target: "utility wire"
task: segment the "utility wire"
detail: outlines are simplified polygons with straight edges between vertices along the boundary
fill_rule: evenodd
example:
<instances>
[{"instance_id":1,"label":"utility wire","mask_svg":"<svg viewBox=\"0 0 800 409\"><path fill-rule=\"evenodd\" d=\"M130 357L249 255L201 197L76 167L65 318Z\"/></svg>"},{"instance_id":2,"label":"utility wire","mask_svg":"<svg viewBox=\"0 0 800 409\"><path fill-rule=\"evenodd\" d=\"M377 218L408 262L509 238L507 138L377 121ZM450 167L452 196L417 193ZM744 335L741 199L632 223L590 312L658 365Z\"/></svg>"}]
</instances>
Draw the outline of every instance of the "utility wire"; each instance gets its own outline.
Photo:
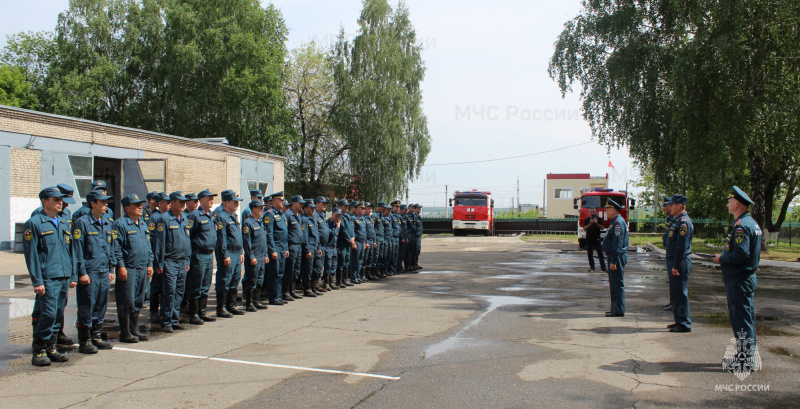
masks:
<instances>
[{"instance_id":1,"label":"utility wire","mask_svg":"<svg viewBox=\"0 0 800 409\"><path fill-rule=\"evenodd\" d=\"M582 143L546 151L538 152L534 153L502 158L479 160L474 161L456 162L450 163L428 164L422 166L442 166L455 165L468 164L490 162L508 160L539 155L568 149L588 144L593 143L593 141L588 141Z\"/></svg>"}]
</instances>

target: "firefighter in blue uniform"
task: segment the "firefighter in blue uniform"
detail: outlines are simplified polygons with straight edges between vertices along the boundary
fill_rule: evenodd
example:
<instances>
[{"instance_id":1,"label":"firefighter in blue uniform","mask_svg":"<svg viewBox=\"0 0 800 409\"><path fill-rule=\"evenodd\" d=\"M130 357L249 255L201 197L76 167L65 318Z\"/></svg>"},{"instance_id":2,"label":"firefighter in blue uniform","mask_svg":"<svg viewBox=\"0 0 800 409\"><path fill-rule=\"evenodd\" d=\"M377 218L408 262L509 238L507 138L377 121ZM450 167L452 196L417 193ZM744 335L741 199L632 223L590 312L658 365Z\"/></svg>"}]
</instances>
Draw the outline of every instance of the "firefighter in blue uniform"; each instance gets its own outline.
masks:
<instances>
[{"instance_id":1,"label":"firefighter in blue uniform","mask_svg":"<svg viewBox=\"0 0 800 409\"><path fill-rule=\"evenodd\" d=\"M367 248L367 243L366 224L363 218L364 203L358 200L351 208L351 220L353 220L353 228L356 246L355 250L351 248L350 259L350 280L355 284L360 284L366 282L362 276L360 271L363 261L364 252Z\"/></svg>"},{"instance_id":2,"label":"firefighter in blue uniform","mask_svg":"<svg viewBox=\"0 0 800 409\"><path fill-rule=\"evenodd\" d=\"M215 252L217 268L215 289L217 301L216 312L217 317L224 318L231 318L235 315L241 315L245 314L236 307L236 296L241 278L241 266L244 261L242 233L240 224L235 213L243 199L236 196L234 192L227 190L221 193L222 205L217 209L221 209L216 216L216 225L217 240Z\"/></svg>"},{"instance_id":3,"label":"firefighter in blue uniform","mask_svg":"<svg viewBox=\"0 0 800 409\"><path fill-rule=\"evenodd\" d=\"M404 271L411 272L412 268L411 264L412 252L415 248L414 241L416 237L416 220L414 217L413 205L409 204L405 210L404 218L405 224L405 246L403 258Z\"/></svg>"},{"instance_id":4,"label":"firefighter in blue uniform","mask_svg":"<svg viewBox=\"0 0 800 409\"><path fill-rule=\"evenodd\" d=\"M385 278L387 276L383 273L382 264L382 253L384 246L384 239L385 230L381 212L385 205L383 202L378 202L375 210L370 216L375 232L375 239L373 249L372 265L373 271L373 276L379 279Z\"/></svg>"},{"instance_id":5,"label":"firefighter in blue uniform","mask_svg":"<svg viewBox=\"0 0 800 409\"><path fill-rule=\"evenodd\" d=\"M399 233L398 252L396 263L396 270L401 273L406 272L405 264L406 260L406 252L408 241L408 222L407 217L408 209L405 204L401 204L399 208L398 219L400 234Z\"/></svg>"},{"instance_id":6,"label":"firefighter in blue uniform","mask_svg":"<svg viewBox=\"0 0 800 409\"><path fill-rule=\"evenodd\" d=\"M319 257L315 257L314 271L314 275L317 279L318 283L315 287L318 292L326 292L331 290L328 271L325 267L326 265L326 248L328 244L330 233L329 228L326 222L325 217L328 201L323 195L313 200L317 210L313 213L313 218L319 233L319 247L320 253Z\"/></svg>"},{"instance_id":7,"label":"firefighter in blue uniform","mask_svg":"<svg viewBox=\"0 0 800 409\"><path fill-rule=\"evenodd\" d=\"M79 218L91 212L91 210L88 203L72 213L72 221L73 223ZM107 183L103 180L97 180L92 183L91 191L98 191L105 195L107 194ZM112 223L114 219L114 214L112 209L108 208L106 213L103 215Z\"/></svg>"},{"instance_id":8,"label":"firefighter in blue uniform","mask_svg":"<svg viewBox=\"0 0 800 409\"><path fill-rule=\"evenodd\" d=\"M155 194L154 198L157 204L157 208L153 213L148 223L148 229L151 235L151 250L154 256L153 266L154 272L150 281L150 301L149 306L151 323L160 323L161 319L159 314L161 302L161 294L163 282L162 278L163 262L163 257L158 257L163 251L163 241L156 239L159 237L158 232L163 232L164 228L164 217L169 210L171 203L169 199L169 195L165 192Z\"/></svg>"},{"instance_id":9,"label":"firefighter in blue uniform","mask_svg":"<svg viewBox=\"0 0 800 409\"><path fill-rule=\"evenodd\" d=\"M250 202L249 207L252 213L244 221L242 225L242 238L244 254L245 273L243 283L243 293L245 301L245 310L249 312L255 312L260 309L266 309L267 307L259 302L256 290L259 282L265 273L265 269L268 262L268 249L267 236L262 222L264 203L257 199Z\"/></svg>"},{"instance_id":10,"label":"firefighter in blue uniform","mask_svg":"<svg viewBox=\"0 0 800 409\"><path fill-rule=\"evenodd\" d=\"M762 231L760 227L750 214L749 207L754 204L753 200L743 191L735 185L728 199L728 212L736 218L728 233L725 249L721 255L717 255L713 260L721 266L723 281L726 287L727 301L731 326L735 337L744 341L738 344L738 354L741 364L750 365L751 369L756 369L753 360L756 347L756 331L755 310L753 298L757 283L756 272L759 266L762 241ZM732 363L728 363L729 369Z\"/></svg>"},{"instance_id":11,"label":"firefighter in blue uniform","mask_svg":"<svg viewBox=\"0 0 800 409\"><path fill-rule=\"evenodd\" d=\"M256 200L263 201L264 196L260 190L255 189L250 191L251 198L250 199L251 202ZM246 208L242 210L241 215L241 220L242 224L250 215L252 211L248 205Z\"/></svg>"},{"instance_id":12,"label":"firefighter in blue uniform","mask_svg":"<svg viewBox=\"0 0 800 409\"><path fill-rule=\"evenodd\" d=\"M364 260L362 270L362 276L366 278L367 281L378 279L373 273L373 268L374 266L373 261L377 239L372 213L373 207L372 203L367 202L364 203L365 209L362 217L366 228L366 241L367 247L364 252Z\"/></svg>"},{"instance_id":13,"label":"firefighter in blue uniform","mask_svg":"<svg viewBox=\"0 0 800 409\"><path fill-rule=\"evenodd\" d=\"M417 272L423 268L419 264L419 259L421 252L421 243L423 232L423 224L421 216L422 206L423 205L417 204L415 206L415 216L417 223L414 254L413 256L412 265Z\"/></svg>"},{"instance_id":14,"label":"firefighter in blue uniform","mask_svg":"<svg viewBox=\"0 0 800 409\"><path fill-rule=\"evenodd\" d=\"M117 278L115 286L115 295L120 327L120 342L135 342L148 340L148 336L140 332L138 323L141 308L143 307L145 295L145 284L148 278L153 276L153 256L151 244L152 237L148 225L143 221L142 200L135 194L124 196L121 202L123 209L123 215L115 221L112 227L112 244L115 257ZM97 337L93 330L92 339Z\"/></svg>"},{"instance_id":15,"label":"firefighter in blue uniform","mask_svg":"<svg viewBox=\"0 0 800 409\"><path fill-rule=\"evenodd\" d=\"M282 298L282 283L285 272L286 261L289 255L288 248L288 227L282 211L284 196L284 191L274 193L270 196L271 202L271 207L265 213L263 217L264 225L267 233L272 234L274 246L274 251L270 256L270 262L267 266L267 270L265 282L269 304L279 306L284 305L284 301L289 302L288 297L284 300Z\"/></svg>"},{"instance_id":16,"label":"firefighter in blue uniform","mask_svg":"<svg viewBox=\"0 0 800 409\"><path fill-rule=\"evenodd\" d=\"M38 313L38 319L35 323L32 346L32 364L36 366L48 366L52 361L65 363L68 359L66 354L59 353L56 349L57 336L63 317L68 289L77 286L77 270L71 252L71 233L66 219L57 215L62 209L62 199L65 195L55 187L49 187L42 190L39 195L43 209L43 214L33 216L25 223L23 236L24 240L23 246L26 263L36 296L33 313Z\"/></svg>"},{"instance_id":17,"label":"firefighter in blue uniform","mask_svg":"<svg viewBox=\"0 0 800 409\"><path fill-rule=\"evenodd\" d=\"M666 249L667 267L670 277L669 283L670 287L670 303L673 307L674 323L668 326L670 332L691 332L691 320L688 295L688 282L691 264L690 255L692 251L691 245L693 234L693 224L686 211L687 197L675 194L668 203L671 208L671 212L674 218L669 230Z\"/></svg>"},{"instance_id":18,"label":"firefighter in blue uniform","mask_svg":"<svg viewBox=\"0 0 800 409\"><path fill-rule=\"evenodd\" d=\"M384 245L382 251L382 265L385 276L390 276L394 275L392 264L393 258L392 260L394 238L393 221L391 214L391 207L385 204L382 213L382 219L384 227Z\"/></svg>"},{"instance_id":19,"label":"firefighter in blue uniform","mask_svg":"<svg viewBox=\"0 0 800 409\"><path fill-rule=\"evenodd\" d=\"M400 247L400 243L402 231L401 228L400 201L397 200L391 203L392 206L390 215L392 220L392 227L393 235L391 252L390 256L391 260L391 272L398 275L402 270L397 266L399 265Z\"/></svg>"},{"instance_id":20,"label":"firefighter in blue uniform","mask_svg":"<svg viewBox=\"0 0 800 409\"><path fill-rule=\"evenodd\" d=\"M320 255L319 232L314 215L316 212L316 206L311 199L304 201L301 217L302 227L304 231L304 241L302 247L301 272L301 281L303 288L303 295L306 297L314 297L323 294L316 290L316 282L314 274L314 267L316 260Z\"/></svg>"},{"instance_id":21,"label":"firefighter in blue uniform","mask_svg":"<svg viewBox=\"0 0 800 409\"><path fill-rule=\"evenodd\" d=\"M354 285L348 281L350 273L350 257L351 249L357 248L355 242L354 231L351 217L349 213L350 203L343 199L338 202L339 209L342 213L338 238L337 241L337 264L336 283L339 288L343 288Z\"/></svg>"},{"instance_id":22,"label":"firefighter in blue uniform","mask_svg":"<svg viewBox=\"0 0 800 409\"><path fill-rule=\"evenodd\" d=\"M113 277L111 273L116 264L112 247L112 225L103 215L107 207L107 200L112 198L97 191L92 191L87 196L87 200L92 212L75 220L72 232L72 251L79 279L76 294L78 314L76 324L78 332L79 352L87 354L97 353L97 348L94 344L91 335L92 329L98 329L102 326L107 308L110 283ZM109 349L109 345L100 339L99 344L102 349Z\"/></svg>"},{"instance_id":23,"label":"firefighter in blue uniform","mask_svg":"<svg viewBox=\"0 0 800 409\"><path fill-rule=\"evenodd\" d=\"M206 314L207 302L213 274L214 251L217 243L217 229L223 227L217 223L217 217L212 211L214 199L217 195L206 189L197 194L200 206L188 215L192 252L190 263L190 268L187 278L186 297L189 308L189 323L196 325L201 325L205 322L212 322L216 319Z\"/></svg>"},{"instance_id":24,"label":"firefighter in blue uniform","mask_svg":"<svg viewBox=\"0 0 800 409\"><path fill-rule=\"evenodd\" d=\"M327 244L324 249L325 253L325 271L327 275L329 287L333 290L337 290L344 287L340 282L341 276L338 272L339 270L337 265L338 261L338 253L337 248L339 231L340 229L342 212L335 207L332 212L331 217L327 219L326 223L329 231Z\"/></svg>"},{"instance_id":25,"label":"firefighter in blue uniform","mask_svg":"<svg viewBox=\"0 0 800 409\"><path fill-rule=\"evenodd\" d=\"M666 214L667 218L666 219L665 230L662 236L662 244L666 250L667 244L667 240L669 236L670 228L674 219L672 215L672 208L671 204L667 204L671 201L671 197L664 195L662 198L662 211ZM672 311L672 306L671 302L672 298L672 294L670 292L670 303L662 307L664 311ZM667 281L670 282L672 274L669 268L667 268Z\"/></svg>"},{"instance_id":26,"label":"firefighter in blue uniform","mask_svg":"<svg viewBox=\"0 0 800 409\"><path fill-rule=\"evenodd\" d=\"M66 219L69 226L69 230L72 231L72 224L73 224L71 212L68 208L68 205L77 203L73 197L74 190L70 185L64 184L58 184L56 187L61 193L65 195L62 199L62 210L58 213L59 217L62 217ZM65 335L64 330L65 326L63 321L59 323L60 327L57 337L57 345L73 345L75 340ZM32 323L34 330L35 330L39 317L39 311L34 310L32 314ZM31 217L44 214L42 205L31 213Z\"/></svg>"},{"instance_id":27,"label":"firefighter in blue uniform","mask_svg":"<svg viewBox=\"0 0 800 409\"><path fill-rule=\"evenodd\" d=\"M184 212L187 199L179 190L169 195L170 203L170 210L163 214L161 222L157 226L154 240L160 241L160 251L154 255L156 261L160 268L155 270L156 274L161 274L161 305L160 317L161 331L171 333L175 330L181 330L185 329L180 323L180 305L185 293L186 277L189 267L189 262L191 254L191 246L189 221Z\"/></svg>"},{"instance_id":28,"label":"firefighter in blue uniform","mask_svg":"<svg viewBox=\"0 0 800 409\"><path fill-rule=\"evenodd\" d=\"M608 271L611 299L611 310L605 314L608 317L622 317L625 313L624 268L627 263L628 237L628 230L627 225L619 212L623 207L611 199L608 199L606 204L607 212L610 221L609 228L603 241L603 250L606 256L609 267Z\"/></svg>"},{"instance_id":29,"label":"firefighter in blue uniform","mask_svg":"<svg viewBox=\"0 0 800 409\"><path fill-rule=\"evenodd\" d=\"M289 256L287 260L282 285L283 295L283 299L302 299L301 295L295 292L296 281L300 278L301 260L303 243L305 239L305 229L300 217L304 201L303 196L297 195L291 198L291 208L285 211L283 216L286 220L287 226Z\"/></svg>"}]
</instances>

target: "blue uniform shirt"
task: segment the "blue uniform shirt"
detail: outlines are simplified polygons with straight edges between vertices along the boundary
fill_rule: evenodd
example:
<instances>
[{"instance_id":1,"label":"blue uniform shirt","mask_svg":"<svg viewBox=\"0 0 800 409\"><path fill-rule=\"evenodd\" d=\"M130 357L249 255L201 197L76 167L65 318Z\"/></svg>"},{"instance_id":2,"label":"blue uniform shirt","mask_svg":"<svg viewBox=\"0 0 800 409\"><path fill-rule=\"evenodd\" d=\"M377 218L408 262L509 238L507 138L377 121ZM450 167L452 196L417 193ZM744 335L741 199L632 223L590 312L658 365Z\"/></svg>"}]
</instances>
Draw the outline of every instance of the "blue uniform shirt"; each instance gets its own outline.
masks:
<instances>
[{"instance_id":1,"label":"blue uniform shirt","mask_svg":"<svg viewBox=\"0 0 800 409\"><path fill-rule=\"evenodd\" d=\"M610 222L608 230L602 244L604 253L606 253L610 264L618 264L618 260L624 255L627 255L628 245L628 232L627 225L621 215L619 215Z\"/></svg>"},{"instance_id":2,"label":"blue uniform shirt","mask_svg":"<svg viewBox=\"0 0 800 409\"><path fill-rule=\"evenodd\" d=\"M373 217L365 215L362 216L366 229L366 241L371 244L376 242L376 233L375 228L374 221Z\"/></svg>"},{"instance_id":3,"label":"blue uniform shirt","mask_svg":"<svg viewBox=\"0 0 800 409\"><path fill-rule=\"evenodd\" d=\"M729 231L725 248L720 258L720 264L724 281L733 281L746 278L755 273L759 266L762 235L762 231L749 212L744 212L733 224Z\"/></svg>"},{"instance_id":4,"label":"blue uniform shirt","mask_svg":"<svg viewBox=\"0 0 800 409\"><path fill-rule=\"evenodd\" d=\"M217 238L216 249L217 255L223 259L230 257L235 257L242 254L243 245L241 227L238 220L235 215L231 215L224 209L217 214L216 228Z\"/></svg>"},{"instance_id":5,"label":"blue uniform shirt","mask_svg":"<svg viewBox=\"0 0 800 409\"><path fill-rule=\"evenodd\" d=\"M76 264L77 272L79 277L86 275L90 272L99 273L108 273L116 264L112 248L112 225L106 218L96 219L90 214L77 219L73 227L72 240L72 249Z\"/></svg>"},{"instance_id":6,"label":"blue uniform shirt","mask_svg":"<svg viewBox=\"0 0 800 409\"><path fill-rule=\"evenodd\" d=\"M287 225L288 241L289 245L302 245L305 240L305 234L302 222L299 215L294 213L293 209L290 209L283 213L283 216L286 220Z\"/></svg>"},{"instance_id":7,"label":"blue uniform shirt","mask_svg":"<svg viewBox=\"0 0 800 409\"><path fill-rule=\"evenodd\" d=\"M71 233L66 219L59 218L57 227L46 214L41 214L30 218L25 224L23 236L24 240L23 245L26 263L34 287L44 285L43 279L70 278L72 282L77 282L77 270L71 252Z\"/></svg>"},{"instance_id":8,"label":"blue uniform shirt","mask_svg":"<svg viewBox=\"0 0 800 409\"><path fill-rule=\"evenodd\" d=\"M138 224L126 214L114 222L112 228L112 246L114 253L115 261L117 266L133 269L139 269L153 266L153 255L151 245L151 234L149 229L142 219L139 220Z\"/></svg>"},{"instance_id":9,"label":"blue uniform shirt","mask_svg":"<svg viewBox=\"0 0 800 409\"><path fill-rule=\"evenodd\" d=\"M288 227L283 212L271 207L269 210L265 211L264 221L268 218L270 219L270 229L273 233L273 240L276 252L281 251L286 251L288 244Z\"/></svg>"},{"instance_id":10,"label":"blue uniform shirt","mask_svg":"<svg viewBox=\"0 0 800 409\"><path fill-rule=\"evenodd\" d=\"M340 221L340 227L338 235L338 247L346 247L350 245L350 241L354 236L351 218L350 214L342 214Z\"/></svg>"},{"instance_id":11,"label":"blue uniform shirt","mask_svg":"<svg viewBox=\"0 0 800 409\"><path fill-rule=\"evenodd\" d=\"M693 225L687 213L683 212L682 214L674 219L668 231L667 236L666 256L668 270L674 268L678 270L682 269L685 263L685 259L690 255L692 251L691 246L693 234Z\"/></svg>"},{"instance_id":12,"label":"blue uniform shirt","mask_svg":"<svg viewBox=\"0 0 800 409\"><path fill-rule=\"evenodd\" d=\"M171 210L161 215L161 220L157 224L154 239L159 241L160 252L154 254L155 262L158 266L163 268L164 260L184 261L188 261L191 255L191 244L189 230L189 222L182 211L180 219Z\"/></svg>"},{"instance_id":13,"label":"blue uniform shirt","mask_svg":"<svg viewBox=\"0 0 800 409\"><path fill-rule=\"evenodd\" d=\"M367 240L366 224L363 218L364 217L352 215L354 237L355 237L356 242L365 243Z\"/></svg>"},{"instance_id":14,"label":"blue uniform shirt","mask_svg":"<svg viewBox=\"0 0 800 409\"><path fill-rule=\"evenodd\" d=\"M195 211L191 212L188 216L190 230L191 246L193 251L212 251L215 249L217 240L217 229L216 216L212 213L207 213L199 207Z\"/></svg>"},{"instance_id":15,"label":"blue uniform shirt","mask_svg":"<svg viewBox=\"0 0 800 409\"><path fill-rule=\"evenodd\" d=\"M326 223L328 230L328 239L326 247L330 249L335 249L337 245L337 238L339 234L340 227L329 218ZM341 218L340 221L341 223Z\"/></svg>"},{"instance_id":16,"label":"blue uniform shirt","mask_svg":"<svg viewBox=\"0 0 800 409\"><path fill-rule=\"evenodd\" d=\"M392 235L394 239L399 239L401 236L401 225L400 220L401 214L391 212L390 215L392 226Z\"/></svg>"},{"instance_id":17,"label":"blue uniform shirt","mask_svg":"<svg viewBox=\"0 0 800 409\"><path fill-rule=\"evenodd\" d=\"M261 221L253 217L251 212L251 216L246 219L245 220L242 226L242 239L244 251L244 255L246 262L255 259L261 261L267 256L267 243L266 234L263 228Z\"/></svg>"},{"instance_id":18,"label":"blue uniform shirt","mask_svg":"<svg viewBox=\"0 0 800 409\"><path fill-rule=\"evenodd\" d=\"M314 216L309 216L302 214L301 219L303 224L302 228L304 232L305 239L303 249L304 254L309 252L316 253L320 246L319 234L319 230Z\"/></svg>"}]
</instances>

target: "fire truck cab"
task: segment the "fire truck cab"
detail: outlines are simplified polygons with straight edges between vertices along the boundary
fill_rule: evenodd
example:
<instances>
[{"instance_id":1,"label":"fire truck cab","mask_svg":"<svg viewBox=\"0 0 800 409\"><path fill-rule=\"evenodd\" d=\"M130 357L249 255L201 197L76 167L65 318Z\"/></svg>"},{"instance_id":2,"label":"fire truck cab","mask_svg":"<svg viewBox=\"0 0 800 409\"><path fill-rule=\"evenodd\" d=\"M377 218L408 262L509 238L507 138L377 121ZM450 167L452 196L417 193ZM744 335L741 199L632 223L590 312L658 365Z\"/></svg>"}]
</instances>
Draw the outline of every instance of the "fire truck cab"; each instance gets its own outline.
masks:
<instances>
[{"instance_id":1,"label":"fire truck cab","mask_svg":"<svg viewBox=\"0 0 800 409\"><path fill-rule=\"evenodd\" d=\"M579 215L577 225L577 230L578 240L580 248L585 248L586 237L586 233L583 228L583 223L585 219L591 216L591 210L596 208L598 216L604 221L604 227L601 232L601 237L605 237L610 222L606 212L606 208L607 200L610 198L625 207L619 213L627 223L628 221L629 211L633 211L635 204L635 200L628 198L626 191L618 191L616 192L612 189L603 189L597 188L592 190L587 190L583 192L581 197L574 199L574 209L579 209Z\"/></svg>"},{"instance_id":2,"label":"fire truck cab","mask_svg":"<svg viewBox=\"0 0 800 409\"><path fill-rule=\"evenodd\" d=\"M452 221L452 229L455 236L463 236L471 232L482 233L487 236L493 235L495 230L494 209L494 201L491 196L491 192L474 189L471 191L456 191L453 198L450 199L450 204L453 208Z\"/></svg>"}]
</instances>

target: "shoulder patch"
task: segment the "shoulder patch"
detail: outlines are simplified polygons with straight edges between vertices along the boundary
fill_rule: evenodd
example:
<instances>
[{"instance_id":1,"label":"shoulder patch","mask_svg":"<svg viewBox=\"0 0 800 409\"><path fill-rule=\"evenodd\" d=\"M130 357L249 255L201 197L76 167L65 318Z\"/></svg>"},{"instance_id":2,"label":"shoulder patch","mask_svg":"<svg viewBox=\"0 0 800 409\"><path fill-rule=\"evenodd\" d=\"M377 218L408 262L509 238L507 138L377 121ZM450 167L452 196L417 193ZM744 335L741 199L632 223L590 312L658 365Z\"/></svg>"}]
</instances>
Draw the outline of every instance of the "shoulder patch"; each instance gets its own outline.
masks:
<instances>
[{"instance_id":1,"label":"shoulder patch","mask_svg":"<svg viewBox=\"0 0 800 409\"><path fill-rule=\"evenodd\" d=\"M149 221L148 226L149 231L154 231L155 229L155 224L154 222L150 222Z\"/></svg>"},{"instance_id":2,"label":"shoulder patch","mask_svg":"<svg viewBox=\"0 0 800 409\"><path fill-rule=\"evenodd\" d=\"M735 233L734 234L734 238L737 244L741 244L743 241L745 237L745 233L743 229L737 229Z\"/></svg>"},{"instance_id":3,"label":"shoulder patch","mask_svg":"<svg viewBox=\"0 0 800 409\"><path fill-rule=\"evenodd\" d=\"M248 234L250 230L249 226L245 225L242 230L242 231L244 234Z\"/></svg>"},{"instance_id":4,"label":"shoulder patch","mask_svg":"<svg viewBox=\"0 0 800 409\"><path fill-rule=\"evenodd\" d=\"M682 225L680 228L680 234L681 236L685 236L686 235L688 230L688 226L686 225Z\"/></svg>"},{"instance_id":5,"label":"shoulder patch","mask_svg":"<svg viewBox=\"0 0 800 409\"><path fill-rule=\"evenodd\" d=\"M81 230L76 228L76 229L73 230L73 238L76 240L80 240L81 238Z\"/></svg>"},{"instance_id":6,"label":"shoulder patch","mask_svg":"<svg viewBox=\"0 0 800 409\"><path fill-rule=\"evenodd\" d=\"M159 223L157 227L157 231L162 232L164 231L164 225L163 223Z\"/></svg>"},{"instance_id":7,"label":"shoulder patch","mask_svg":"<svg viewBox=\"0 0 800 409\"><path fill-rule=\"evenodd\" d=\"M219 230L223 229L223 223L220 221L219 220L216 224L216 229Z\"/></svg>"},{"instance_id":8,"label":"shoulder patch","mask_svg":"<svg viewBox=\"0 0 800 409\"><path fill-rule=\"evenodd\" d=\"M119 236L117 230L112 229L111 231L111 235L114 240L116 240Z\"/></svg>"},{"instance_id":9,"label":"shoulder patch","mask_svg":"<svg viewBox=\"0 0 800 409\"><path fill-rule=\"evenodd\" d=\"M30 241L32 239L33 235L31 229L26 229L24 232L24 238L26 241Z\"/></svg>"}]
</instances>

